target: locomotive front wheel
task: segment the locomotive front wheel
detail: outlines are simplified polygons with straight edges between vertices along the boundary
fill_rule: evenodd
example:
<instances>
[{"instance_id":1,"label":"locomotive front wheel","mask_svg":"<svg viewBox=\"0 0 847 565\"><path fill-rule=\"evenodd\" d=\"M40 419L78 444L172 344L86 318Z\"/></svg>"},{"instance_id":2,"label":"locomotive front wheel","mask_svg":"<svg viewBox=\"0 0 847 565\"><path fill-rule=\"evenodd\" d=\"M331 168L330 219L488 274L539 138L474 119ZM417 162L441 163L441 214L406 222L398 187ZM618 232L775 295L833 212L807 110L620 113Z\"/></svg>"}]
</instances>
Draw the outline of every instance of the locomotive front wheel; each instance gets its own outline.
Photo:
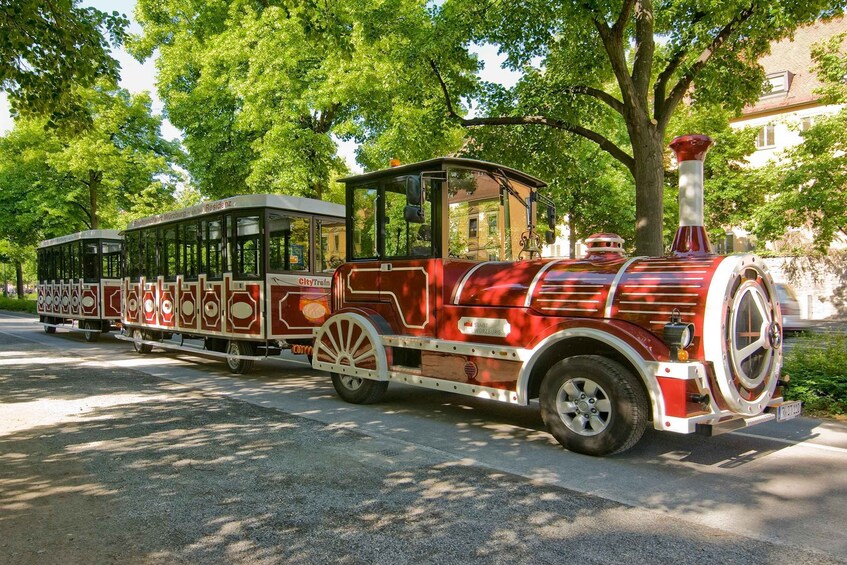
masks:
<instances>
[{"instance_id":1,"label":"locomotive front wheel","mask_svg":"<svg viewBox=\"0 0 847 565\"><path fill-rule=\"evenodd\" d=\"M249 356L254 355L254 350L253 343L244 341L230 340L228 343L226 352L230 355L237 356ZM252 359L241 359L234 357L227 357L227 366L233 374L244 374L248 372L252 369L254 362Z\"/></svg>"},{"instance_id":2,"label":"locomotive front wheel","mask_svg":"<svg viewBox=\"0 0 847 565\"><path fill-rule=\"evenodd\" d=\"M133 345L136 352L140 354L149 354L152 350L152 346L148 344L143 344L138 342L141 340L147 339L147 337L141 329L137 328L132 330L132 337L135 341Z\"/></svg>"},{"instance_id":3,"label":"locomotive front wheel","mask_svg":"<svg viewBox=\"0 0 847 565\"><path fill-rule=\"evenodd\" d=\"M369 404L378 402L383 398L388 386L388 381L379 381L347 375L332 373L331 376L334 387L339 396L344 400L350 403L359 404Z\"/></svg>"},{"instance_id":4,"label":"locomotive front wheel","mask_svg":"<svg viewBox=\"0 0 847 565\"><path fill-rule=\"evenodd\" d=\"M86 342L96 342L99 337L99 332L89 331L84 331L84 337ZM84 321L82 323L83 326L82 329L91 329L95 326L94 322Z\"/></svg>"},{"instance_id":5,"label":"locomotive front wheel","mask_svg":"<svg viewBox=\"0 0 847 565\"><path fill-rule=\"evenodd\" d=\"M542 381L540 392L541 415L550 433L568 450L594 456L609 455L627 450L638 441L646 429L649 405L646 393L637 378L627 369L615 361L599 356L586 355L572 357L559 362L552 366Z\"/></svg>"}]
</instances>

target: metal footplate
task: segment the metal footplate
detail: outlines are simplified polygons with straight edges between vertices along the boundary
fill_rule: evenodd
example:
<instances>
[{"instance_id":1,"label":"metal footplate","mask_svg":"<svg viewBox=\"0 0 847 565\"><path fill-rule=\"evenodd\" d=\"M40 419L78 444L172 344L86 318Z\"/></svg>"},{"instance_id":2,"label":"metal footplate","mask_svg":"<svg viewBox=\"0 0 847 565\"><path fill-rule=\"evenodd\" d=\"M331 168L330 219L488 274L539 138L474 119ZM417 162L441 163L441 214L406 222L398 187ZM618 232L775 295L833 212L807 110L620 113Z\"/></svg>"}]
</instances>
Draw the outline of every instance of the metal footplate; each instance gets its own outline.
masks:
<instances>
[{"instance_id":1,"label":"metal footplate","mask_svg":"<svg viewBox=\"0 0 847 565\"><path fill-rule=\"evenodd\" d=\"M695 433L709 437L720 435L769 421L775 420L775 415L771 413L763 413L758 415L749 417L741 417L711 424L698 423L695 427Z\"/></svg>"}]
</instances>

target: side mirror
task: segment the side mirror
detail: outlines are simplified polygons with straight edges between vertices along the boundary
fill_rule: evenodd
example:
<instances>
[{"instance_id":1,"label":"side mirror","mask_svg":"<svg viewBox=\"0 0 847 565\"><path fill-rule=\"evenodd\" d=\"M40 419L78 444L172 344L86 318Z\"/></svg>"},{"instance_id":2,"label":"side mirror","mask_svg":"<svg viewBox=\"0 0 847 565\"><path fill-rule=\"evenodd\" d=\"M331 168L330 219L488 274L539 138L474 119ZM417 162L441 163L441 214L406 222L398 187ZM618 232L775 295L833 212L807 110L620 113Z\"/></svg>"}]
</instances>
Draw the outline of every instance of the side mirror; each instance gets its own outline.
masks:
<instances>
[{"instance_id":1,"label":"side mirror","mask_svg":"<svg viewBox=\"0 0 847 565\"><path fill-rule=\"evenodd\" d=\"M556 222L556 211L554 206L548 204L546 212L547 223L550 230L555 230Z\"/></svg>"},{"instance_id":2,"label":"side mirror","mask_svg":"<svg viewBox=\"0 0 847 565\"><path fill-rule=\"evenodd\" d=\"M555 232L553 231L546 231L544 236L546 245L552 245L555 241L556 237L555 236Z\"/></svg>"},{"instance_id":3,"label":"side mirror","mask_svg":"<svg viewBox=\"0 0 847 565\"><path fill-rule=\"evenodd\" d=\"M420 180L420 178L416 176L405 176L404 180L407 202L407 204L420 207L424 201L424 196Z\"/></svg>"},{"instance_id":4,"label":"side mirror","mask_svg":"<svg viewBox=\"0 0 847 565\"><path fill-rule=\"evenodd\" d=\"M423 207L418 205L406 205L404 208L404 217L405 221L409 223L413 223L422 224L425 220Z\"/></svg>"}]
</instances>

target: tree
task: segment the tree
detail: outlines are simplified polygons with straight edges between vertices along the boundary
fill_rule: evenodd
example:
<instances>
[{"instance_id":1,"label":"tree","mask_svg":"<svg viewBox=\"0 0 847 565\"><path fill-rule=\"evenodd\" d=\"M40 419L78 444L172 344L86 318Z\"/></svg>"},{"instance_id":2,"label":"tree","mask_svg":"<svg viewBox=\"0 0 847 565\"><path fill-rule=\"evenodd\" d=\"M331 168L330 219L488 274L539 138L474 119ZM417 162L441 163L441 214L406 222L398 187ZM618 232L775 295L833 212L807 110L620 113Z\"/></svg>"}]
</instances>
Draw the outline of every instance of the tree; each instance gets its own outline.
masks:
<instances>
[{"instance_id":1,"label":"tree","mask_svg":"<svg viewBox=\"0 0 847 565\"><path fill-rule=\"evenodd\" d=\"M0 0L0 87L9 93L13 113L23 115L43 114L51 116L52 122L85 117L81 102L74 94L74 86L91 86L100 76L116 80L119 76L119 64L110 55L109 44L104 34L116 45L122 41L127 20L116 12L106 14L96 9L79 7L78 0Z\"/></svg>"},{"instance_id":2,"label":"tree","mask_svg":"<svg viewBox=\"0 0 847 565\"><path fill-rule=\"evenodd\" d=\"M317 3L305 0L256 2L249 0L188 4L177 0L138 0L137 17L145 33L129 42L134 55L143 59L158 50L159 79L157 85L170 121L185 132L184 142L189 154L187 166L202 193L218 198L242 192L279 192L321 198L340 198L331 180L347 170L336 154L336 137L354 138L363 143L359 158L369 166L387 165L387 157L424 158L460 147L462 133L440 110L440 89L427 80L431 72L427 57L420 54L421 37L432 33L433 23L424 0L343 0ZM477 64L465 53L450 68L470 70Z\"/></svg>"},{"instance_id":3,"label":"tree","mask_svg":"<svg viewBox=\"0 0 847 565\"><path fill-rule=\"evenodd\" d=\"M812 245L817 253L825 253L836 238L847 236L847 140L843 137L847 125L847 109L833 115L817 117L811 128L801 133L802 143L786 151L779 161L768 168L769 177L775 179L770 188L772 196L756 213L754 232L759 238L770 240L782 239L790 228L809 228L812 233ZM847 103L847 86L844 81L847 71L847 53L844 48L846 36L840 34L817 46L811 53L816 64L815 72L824 84L821 92L824 103Z\"/></svg>"},{"instance_id":4,"label":"tree","mask_svg":"<svg viewBox=\"0 0 847 565\"><path fill-rule=\"evenodd\" d=\"M87 130L70 132L45 127L47 118L17 119L13 131L0 139L0 239L9 243L18 258L30 255L37 241L82 230L125 226L128 219L166 210L174 189L181 176L175 167L179 152L175 144L163 140L160 135L161 117L152 115L150 98L146 93L134 95L109 83L101 83L98 87L78 90L75 94L82 103L91 125Z\"/></svg>"},{"instance_id":5,"label":"tree","mask_svg":"<svg viewBox=\"0 0 847 565\"><path fill-rule=\"evenodd\" d=\"M784 37L799 25L844 9L844 0L772 1L749 0L722 2L675 0L655 5L651 0L592 1L579 3L544 0L526 0L518 3L471 0L446 0L440 17L455 26L467 26L469 40L498 44L512 69L529 69L514 89L521 93L510 113L465 118L455 102L454 82L458 79L433 60L434 73L443 90L448 114L464 127L532 125L558 129L588 139L623 164L634 178L636 209L636 246L638 254L659 255L663 252L662 229L663 173L667 130L675 111L687 97L694 103L718 103L734 111L761 94L764 75L757 61L772 40ZM613 119L614 125L593 128L599 112Z\"/></svg>"}]
</instances>

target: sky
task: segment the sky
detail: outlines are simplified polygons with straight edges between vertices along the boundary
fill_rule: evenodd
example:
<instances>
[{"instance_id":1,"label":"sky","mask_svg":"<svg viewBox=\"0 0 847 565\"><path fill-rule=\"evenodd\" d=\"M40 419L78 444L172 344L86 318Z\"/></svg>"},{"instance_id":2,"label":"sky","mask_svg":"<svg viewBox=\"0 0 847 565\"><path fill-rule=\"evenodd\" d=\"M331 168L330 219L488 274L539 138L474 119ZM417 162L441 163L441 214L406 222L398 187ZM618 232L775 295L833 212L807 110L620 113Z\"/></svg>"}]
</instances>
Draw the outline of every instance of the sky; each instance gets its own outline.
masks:
<instances>
[{"instance_id":1,"label":"sky","mask_svg":"<svg viewBox=\"0 0 847 565\"><path fill-rule=\"evenodd\" d=\"M113 49L113 55L121 64L121 75L120 86L134 93L148 91L151 95L154 113L162 113L163 105L156 92L155 81L156 72L155 65L155 55L141 64L121 48ZM480 75L483 80L498 83L508 87L513 85L521 74L501 67L506 56L499 55L495 46L486 44L473 46L472 51L477 54L485 66ZM142 28L134 21L135 0L83 0L80 5L94 7L105 12L117 11L126 15L131 21L129 32L140 33ZM353 172L358 174L363 168L355 162L356 143L337 140L338 146L338 154L343 157ZM14 126L9 112L8 100L5 93L0 93L0 134L5 134ZM161 134L168 140L181 137L181 132L164 119Z\"/></svg>"}]
</instances>

